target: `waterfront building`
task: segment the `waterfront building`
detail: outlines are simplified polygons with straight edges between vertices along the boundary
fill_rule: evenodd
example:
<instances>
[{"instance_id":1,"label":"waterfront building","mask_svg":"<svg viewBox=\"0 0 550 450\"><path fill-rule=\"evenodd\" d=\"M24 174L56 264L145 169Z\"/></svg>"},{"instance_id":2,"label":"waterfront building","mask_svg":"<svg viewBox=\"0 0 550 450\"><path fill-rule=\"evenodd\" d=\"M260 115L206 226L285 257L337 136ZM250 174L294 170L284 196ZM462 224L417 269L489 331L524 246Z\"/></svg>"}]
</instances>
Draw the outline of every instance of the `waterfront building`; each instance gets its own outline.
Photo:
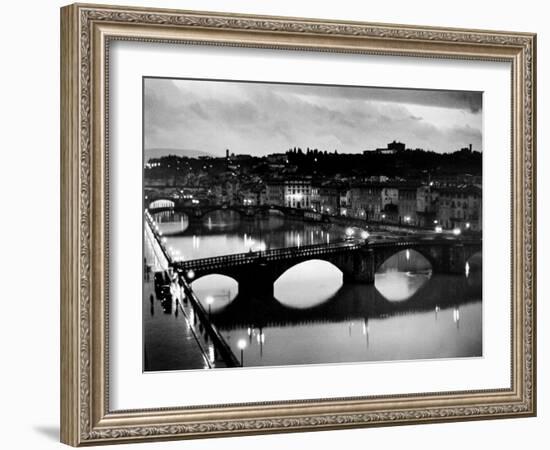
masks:
<instances>
[{"instance_id":1,"label":"waterfront building","mask_svg":"<svg viewBox=\"0 0 550 450\"><path fill-rule=\"evenodd\" d=\"M310 177L302 177L300 178L289 179L284 181L284 192L285 206L300 209L311 209L311 195L312 183Z\"/></svg>"},{"instance_id":2,"label":"waterfront building","mask_svg":"<svg viewBox=\"0 0 550 450\"><path fill-rule=\"evenodd\" d=\"M346 215L371 221L380 221L392 223L409 222L414 225L416 214L416 187L405 185L401 183L389 183L368 182L354 185L349 190L349 197L348 206L346 209ZM404 217L408 217L407 221Z\"/></svg>"},{"instance_id":3,"label":"waterfront building","mask_svg":"<svg viewBox=\"0 0 550 450\"><path fill-rule=\"evenodd\" d=\"M320 193L321 191L321 184L318 182L313 182L311 188L311 209L316 212L322 212L321 199Z\"/></svg>"},{"instance_id":4,"label":"waterfront building","mask_svg":"<svg viewBox=\"0 0 550 450\"><path fill-rule=\"evenodd\" d=\"M259 203L259 197L256 192L251 189L244 189L240 191L240 196L241 200L240 203L244 206L257 206Z\"/></svg>"},{"instance_id":5,"label":"waterfront building","mask_svg":"<svg viewBox=\"0 0 550 450\"><path fill-rule=\"evenodd\" d=\"M350 202L348 209L348 215L351 217L359 218L367 220L378 221L381 219L382 203L382 191L385 185L377 183L362 183L351 187L349 191Z\"/></svg>"},{"instance_id":6,"label":"waterfront building","mask_svg":"<svg viewBox=\"0 0 550 450\"><path fill-rule=\"evenodd\" d=\"M348 210L350 206L351 201L350 198L350 190L346 188L342 188L339 193L339 213L344 216L348 215Z\"/></svg>"},{"instance_id":7,"label":"waterfront building","mask_svg":"<svg viewBox=\"0 0 550 450\"><path fill-rule=\"evenodd\" d=\"M320 211L325 214L335 215L339 214L340 208L340 194L339 187L333 183L329 182L323 184L320 188Z\"/></svg>"},{"instance_id":8,"label":"waterfront building","mask_svg":"<svg viewBox=\"0 0 550 450\"><path fill-rule=\"evenodd\" d=\"M418 184L406 184L399 186L398 201L398 222L408 225L417 225L417 192Z\"/></svg>"},{"instance_id":9,"label":"waterfront building","mask_svg":"<svg viewBox=\"0 0 550 450\"><path fill-rule=\"evenodd\" d=\"M404 143L398 142L394 140L393 142L387 144L387 147L383 148L377 148L374 150L367 150L363 151L363 154L368 155L369 153L373 153L385 155L392 155L405 150L406 147Z\"/></svg>"},{"instance_id":10,"label":"waterfront building","mask_svg":"<svg viewBox=\"0 0 550 450\"><path fill-rule=\"evenodd\" d=\"M265 184L265 200L266 204L273 206L285 206L285 188L283 180L268 180Z\"/></svg>"},{"instance_id":11,"label":"waterfront building","mask_svg":"<svg viewBox=\"0 0 550 450\"><path fill-rule=\"evenodd\" d=\"M381 194L382 208L384 208L388 205L398 205L399 195L399 189L397 185L387 184L382 187Z\"/></svg>"},{"instance_id":12,"label":"waterfront building","mask_svg":"<svg viewBox=\"0 0 550 450\"><path fill-rule=\"evenodd\" d=\"M437 190L433 188L433 181L428 184L417 187L417 200L416 213L418 225L422 227L434 227L438 225L439 221L437 216L438 208L438 202L439 194Z\"/></svg>"},{"instance_id":13,"label":"waterfront building","mask_svg":"<svg viewBox=\"0 0 550 450\"><path fill-rule=\"evenodd\" d=\"M460 185L462 186L438 188L439 199L438 217L441 225L445 228L450 229L458 228L462 230L482 231L482 192L481 188L471 185Z\"/></svg>"},{"instance_id":14,"label":"waterfront building","mask_svg":"<svg viewBox=\"0 0 550 450\"><path fill-rule=\"evenodd\" d=\"M472 185L480 187L482 186L482 174L474 174L462 173L460 174L437 174L432 177L432 180L435 186L442 187L454 187L462 185Z\"/></svg>"},{"instance_id":15,"label":"waterfront building","mask_svg":"<svg viewBox=\"0 0 550 450\"><path fill-rule=\"evenodd\" d=\"M240 184L237 179L229 179L222 184L222 204L234 205L239 203L239 196Z\"/></svg>"}]
</instances>

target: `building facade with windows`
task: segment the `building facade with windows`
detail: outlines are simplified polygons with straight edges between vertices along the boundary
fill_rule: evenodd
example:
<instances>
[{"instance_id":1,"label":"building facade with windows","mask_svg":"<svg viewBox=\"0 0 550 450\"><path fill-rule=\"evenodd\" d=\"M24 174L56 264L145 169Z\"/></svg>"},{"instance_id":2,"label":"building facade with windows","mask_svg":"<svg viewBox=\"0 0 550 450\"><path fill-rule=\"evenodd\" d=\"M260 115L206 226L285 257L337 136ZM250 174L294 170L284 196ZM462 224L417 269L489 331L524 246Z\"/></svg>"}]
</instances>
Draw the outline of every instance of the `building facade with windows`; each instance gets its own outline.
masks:
<instances>
[{"instance_id":1,"label":"building facade with windows","mask_svg":"<svg viewBox=\"0 0 550 450\"><path fill-rule=\"evenodd\" d=\"M417 194L418 184L411 184L409 185L404 185L399 187L398 200L398 222L408 225L417 225Z\"/></svg>"},{"instance_id":2,"label":"building facade with windows","mask_svg":"<svg viewBox=\"0 0 550 450\"><path fill-rule=\"evenodd\" d=\"M303 209L311 209L311 203L312 185L311 178L303 177L305 178L300 178L285 180L284 185L284 198L285 206L292 208Z\"/></svg>"},{"instance_id":3,"label":"building facade with windows","mask_svg":"<svg viewBox=\"0 0 550 450\"><path fill-rule=\"evenodd\" d=\"M438 215L441 226L448 229L457 228L463 230L482 231L482 192L481 188L471 185L462 185L462 186L442 188L438 189L439 194L438 209Z\"/></svg>"},{"instance_id":4,"label":"building facade with windows","mask_svg":"<svg viewBox=\"0 0 550 450\"><path fill-rule=\"evenodd\" d=\"M285 183L281 180L271 180L265 183L265 204L273 206L285 206Z\"/></svg>"}]
</instances>

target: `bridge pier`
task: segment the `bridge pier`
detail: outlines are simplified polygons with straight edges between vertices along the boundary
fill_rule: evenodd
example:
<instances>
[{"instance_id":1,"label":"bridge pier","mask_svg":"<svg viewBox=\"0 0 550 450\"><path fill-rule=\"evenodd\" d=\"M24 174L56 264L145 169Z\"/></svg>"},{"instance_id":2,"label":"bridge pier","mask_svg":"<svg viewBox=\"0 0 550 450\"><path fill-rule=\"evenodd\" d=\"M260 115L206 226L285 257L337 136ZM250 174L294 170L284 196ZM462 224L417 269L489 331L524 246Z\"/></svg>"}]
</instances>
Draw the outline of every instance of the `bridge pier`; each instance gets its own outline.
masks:
<instances>
[{"instance_id":1,"label":"bridge pier","mask_svg":"<svg viewBox=\"0 0 550 450\"><path fill-rule=\"evenodd\" d=\"M270 298L274 296L274 283L276 280L270 267L264 263L257 263L247 267L246 273L242 274L238 279L239 290L239 294L244 294L248 297L253 298L257 297Z\"/></svg>"},{"instance_id":2,"label":"bridge pier","mask_svg":"<svg viewBox=\"0 0 550 450\"><path fill-rule=\"evenodd\" d=\"M464 246L460 244L441 248L432 264L432 269L434 273L447 274L463 274L465 270L465 265L468 258Z\"/></svg>"},{"instance_id":3,"label":"bridge pier","mask_svg":"<svg viewBox=\"0 0 550 450\"><path fill-rule=\"evenodd\" d=\"M336 258L333 262L343 273L343 281L346 283L352 283L373 284L376 268L374 253L372 249L361 249L359 251L344 253Z\"/></svg>"}]
</instances>

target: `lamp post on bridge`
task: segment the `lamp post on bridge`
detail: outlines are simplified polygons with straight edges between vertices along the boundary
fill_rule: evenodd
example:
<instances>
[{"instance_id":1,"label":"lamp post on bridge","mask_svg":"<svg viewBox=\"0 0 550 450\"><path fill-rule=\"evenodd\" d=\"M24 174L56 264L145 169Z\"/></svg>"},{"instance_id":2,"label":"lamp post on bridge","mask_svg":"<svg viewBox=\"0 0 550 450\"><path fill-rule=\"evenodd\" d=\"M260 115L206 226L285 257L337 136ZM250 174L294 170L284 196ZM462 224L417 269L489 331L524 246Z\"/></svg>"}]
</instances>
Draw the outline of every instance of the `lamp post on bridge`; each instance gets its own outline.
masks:
<instances>
[{"instance_id":1,"label":"lamp post on bridge","mask_svg":"<svg viewBox=\"0 0 550 450\"><path fill-rule=\"evenodd\" d=\"M241 367L245 366L244 365L244 350L246 347L246 343L245 339L240 339L237 344L237 345L240 350L240 357Z\"/></svg>"}]
</instances>

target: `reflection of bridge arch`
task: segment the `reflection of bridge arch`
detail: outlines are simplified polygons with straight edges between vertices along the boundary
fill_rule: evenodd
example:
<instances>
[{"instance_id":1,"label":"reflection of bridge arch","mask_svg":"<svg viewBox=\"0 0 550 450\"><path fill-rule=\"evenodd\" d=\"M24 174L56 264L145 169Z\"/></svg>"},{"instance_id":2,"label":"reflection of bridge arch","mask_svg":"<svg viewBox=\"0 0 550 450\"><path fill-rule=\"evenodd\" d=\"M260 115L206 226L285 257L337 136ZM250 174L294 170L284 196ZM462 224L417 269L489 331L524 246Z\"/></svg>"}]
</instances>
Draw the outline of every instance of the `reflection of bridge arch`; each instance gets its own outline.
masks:
<instances>
[{"instance_id":1,"label":"reflection of bridge arch","mask_svg":"<svg viewBox=\"0 0 550 450\"><path fill-rule=\"evenodd\" d=\"M215 272L211 272L207 273L199 272L197 274L193 274L193 278L189 280L191 287L193 287L193 284L199 280L200 280L205 277L210 276L219 276L228 278L234 281L238 284L238 280L232 276L225 273L221 273L221 270L220 273Z\"/></svg>"},{"instance_id":2,"label":"reflection of bridge arch","mask_svg":"<svg viewBox=\"0 0 550 450\"><path fill-rule=\"evenodd\" d=\"M406 302L390 302L378 291L374 288L362 291L360 301L351 301L353 288L344 286L329 300L311 308L303 309L291 308L272 298L263 298L261 307L252 307L254 300L238 296L228 307L215 316L216 325L221 329L228 330L245 327L272 326L312 323L323 323L364 318L368 319L385 318L409 312L422 312L433 311L436 307L441 310L476 301L479 288L466 285L464 279L460 277L436 277L428 280L423 288L414 293ZM469 294L464 298L464 288Z\"/></svg>"},{"instance_id":3,"label":"reflection of bridge arch","mask_svg":"<svg viewBox=\"0 0 550 450\"><path fill-rule=\"evenodd\" d=\"M159 199L152 201L149 205L148 209L151 211L159 210L163 209L172 209L175 207L175 203L173 200L165 199Z\"/></svg>"}]
</instances>

